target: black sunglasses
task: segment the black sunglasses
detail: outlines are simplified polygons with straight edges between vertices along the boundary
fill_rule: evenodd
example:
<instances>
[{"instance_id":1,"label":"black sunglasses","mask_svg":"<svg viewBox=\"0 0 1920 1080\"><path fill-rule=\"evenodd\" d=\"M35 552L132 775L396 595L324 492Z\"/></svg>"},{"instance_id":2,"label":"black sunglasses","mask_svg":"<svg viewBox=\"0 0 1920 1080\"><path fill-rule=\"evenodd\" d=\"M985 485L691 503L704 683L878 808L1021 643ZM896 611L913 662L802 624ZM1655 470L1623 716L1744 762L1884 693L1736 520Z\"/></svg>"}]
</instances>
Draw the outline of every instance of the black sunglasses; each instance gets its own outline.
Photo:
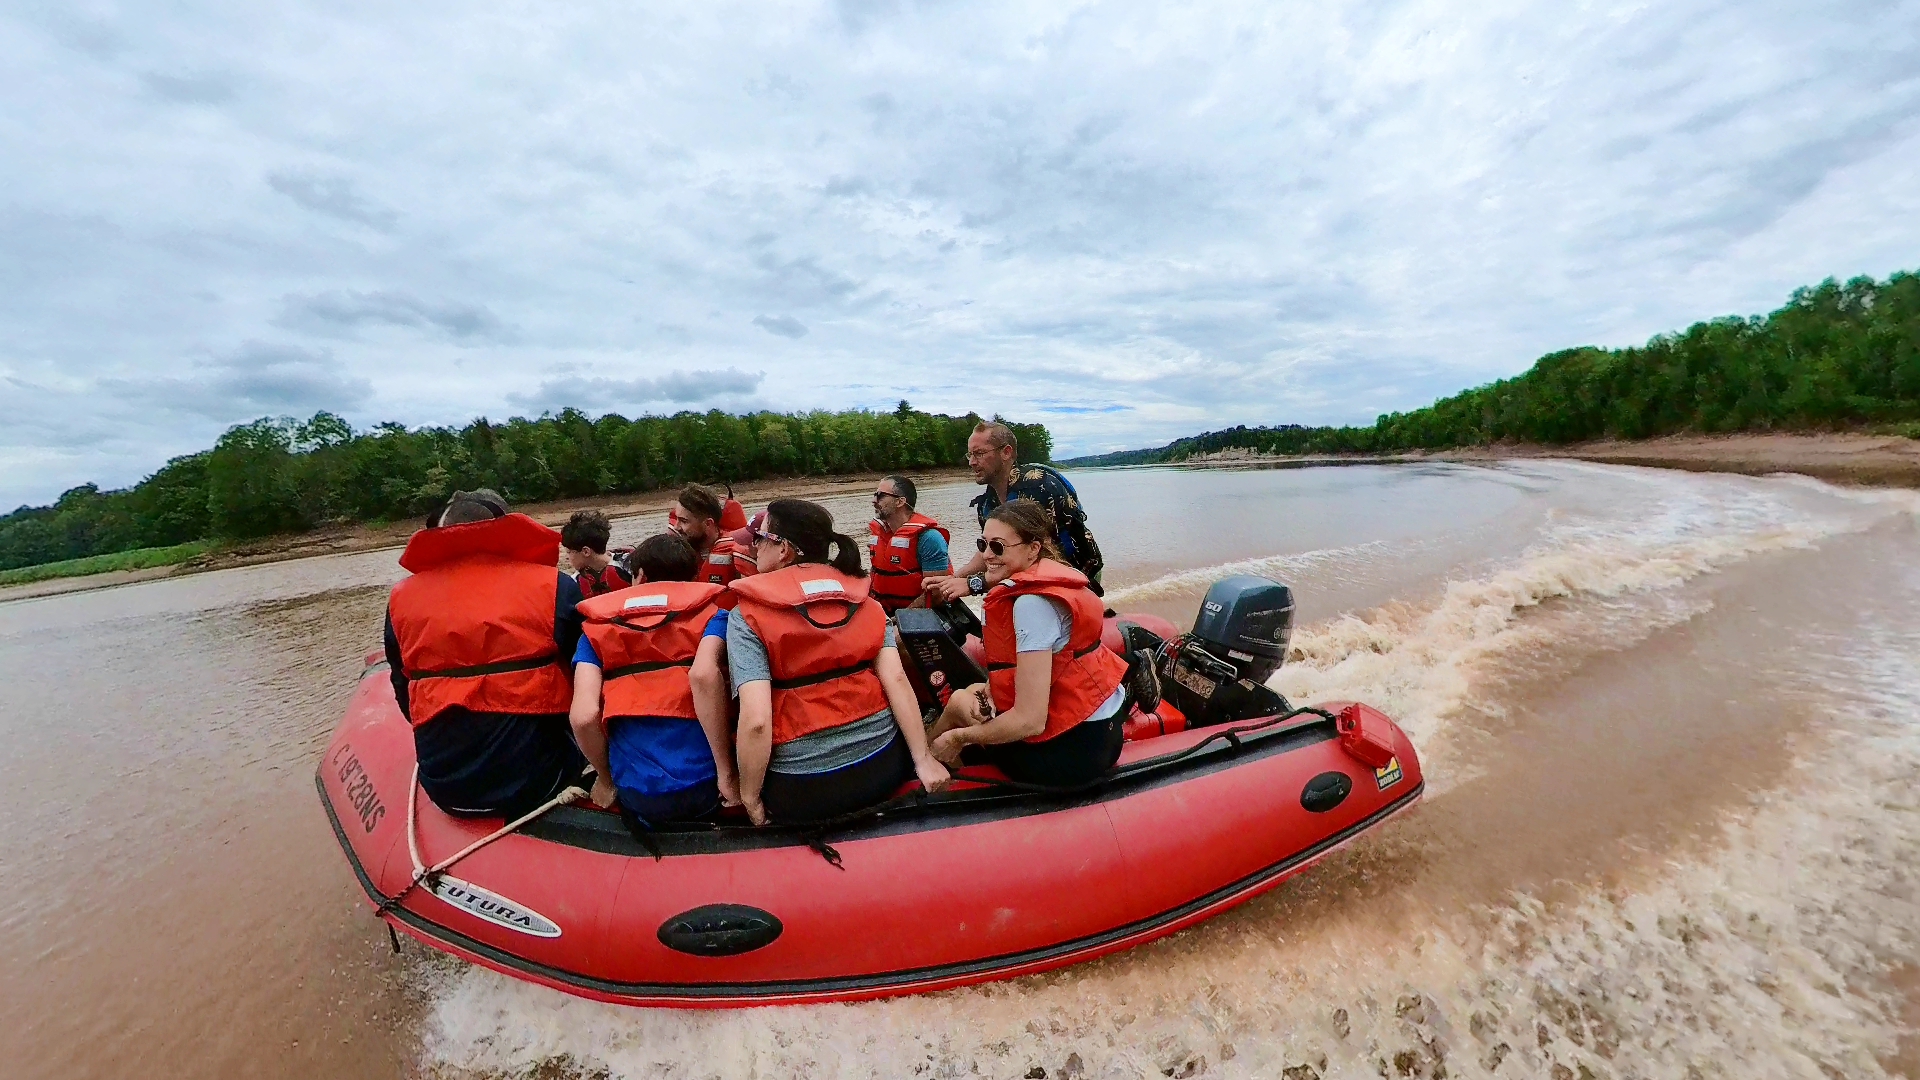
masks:
<instances>
[{"instance_id":1,"label":"black sunglasses","mask_svg":"<svg viewBox=\"0 0 1920 1080\"><path fill-rule=\"evenodd\" d=\"M882 491L875 491L872 496L876 500L883 498L902 498L904 497L894 492Z\"/></svg>"},{"instance_id":2,"label":"black sunglasses","mask_svg":"<svg viewBox=\"0 0 1920 1080\"><path fill-rule=\"evenodd\" d=\"M996 557L1005 557L1007 546L999 539L988 539L983 537L975 539L977 550L982 553L990 551ZM1027 541L1023 543L1032 543L1035 541Z\"/></svg>"}]
</instances>

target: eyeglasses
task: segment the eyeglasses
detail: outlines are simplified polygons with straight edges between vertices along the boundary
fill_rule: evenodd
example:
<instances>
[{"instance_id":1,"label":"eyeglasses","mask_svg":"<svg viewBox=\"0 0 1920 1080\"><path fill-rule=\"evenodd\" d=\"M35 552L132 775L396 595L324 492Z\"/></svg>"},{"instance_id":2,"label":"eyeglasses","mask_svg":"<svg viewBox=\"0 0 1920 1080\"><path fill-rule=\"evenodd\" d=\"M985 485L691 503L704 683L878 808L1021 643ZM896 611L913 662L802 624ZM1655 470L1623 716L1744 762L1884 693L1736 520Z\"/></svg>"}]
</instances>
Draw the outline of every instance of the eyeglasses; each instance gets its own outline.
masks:
<instances>
[{"instance_id":1,"label":"eyeglasses","mask_svg":"<svg viewBox=\"0 0 1920 1080\"><path fill-rule=\"evenodd\" d=\"M1005 447L996 447L978 451L971 450L967 451L965 456L968 461L975 461L988 459L998 453Z\"/></svg>"},{"instance_id":2,"label":"eyeglasses","mask_svg":"<svg viewBox=\"0 0 1920 1080\"><path fill-rule=\"evenodd\" d=\"M893 492L883 491L875 491L872 496L875 501L879 500L883 498L893 498L897 499L905 497Z\"/></svg>"},{"instance_id":3,"label":"eyeglasses","mask_svg":"<svg viewBox=\"0 0 1920 1080\"><path fill-rule=\"evenodd\" d=\"M1004 557L1007 550L1007 545L999 539L988 539L983 537L975 539L977 550L982 553L990 552L996 557ZM1014 546L1023 546L1037 541L1026 541Z\"/></svg>"},{"instance_id":4,"label":"eyeglasses","mask_svg":"<svg viewBox=\"0 0 1920 1080\"><path fill-rule=\"evenodd\" d=\"M774 533L756 530L751 533L752 542L756 546L764 542L789 544L790 542Z\"/></svg>"}]
</instances>

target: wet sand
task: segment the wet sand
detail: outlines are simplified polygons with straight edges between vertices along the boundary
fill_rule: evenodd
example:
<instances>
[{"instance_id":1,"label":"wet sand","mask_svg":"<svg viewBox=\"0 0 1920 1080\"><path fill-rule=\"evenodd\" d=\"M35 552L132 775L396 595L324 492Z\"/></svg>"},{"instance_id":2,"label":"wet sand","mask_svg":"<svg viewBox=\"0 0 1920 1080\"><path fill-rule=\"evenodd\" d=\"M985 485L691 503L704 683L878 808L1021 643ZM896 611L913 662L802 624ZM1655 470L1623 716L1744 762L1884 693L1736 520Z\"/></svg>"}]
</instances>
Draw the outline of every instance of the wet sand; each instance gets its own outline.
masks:
<instances>
[{"instance_id":1,"label":"wet sand","mask_svg":"<svg viewBox=\"0 0 1920 1080\"><path fill-rule=\"evenodd\" d=\"M1380 455L1269 455L1230 450L1190 459L1185 465L1200 468L1272 467L1316 467L1363 463L1405 463L1423 461L1485 461L1565 458L1603 463L1759 476L1787 473L1809 476L1836 483L1869 486L1920 487L1920 441L1902 437L1848 433L1749 433L1713 436L1675 436L1636 441L1601 440L1562 446L1503 444L1486 447Z\"/></svg>"}]
</instances>

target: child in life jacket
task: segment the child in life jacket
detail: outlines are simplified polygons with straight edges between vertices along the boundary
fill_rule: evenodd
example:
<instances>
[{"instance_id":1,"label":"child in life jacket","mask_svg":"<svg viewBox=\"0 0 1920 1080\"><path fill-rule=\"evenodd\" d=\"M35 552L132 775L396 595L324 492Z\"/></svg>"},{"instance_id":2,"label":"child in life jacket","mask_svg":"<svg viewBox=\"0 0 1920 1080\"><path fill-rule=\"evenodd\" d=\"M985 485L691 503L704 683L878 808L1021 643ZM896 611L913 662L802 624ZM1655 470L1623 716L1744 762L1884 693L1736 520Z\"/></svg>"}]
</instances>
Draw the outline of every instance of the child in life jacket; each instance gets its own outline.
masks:
<instances>
[{"instance_id":1,"label":"child in life jacket","mask_svg":"<svg viewBox=\"0 0 1920 1080\"><path fill-rule=\"evenodd\" d=\"M1102 644L1104 605L1084 574L1061 561L1053 540L1051 515L1038 501L1022 500L1001 505L989 514L979 546L985 563L984 645L989 681L955 693L930 733L933 756L950 764L964 760L995 764L1017 782L1073 787L1098 777L1114 765L1123 746L1125 719L1131 706L1127 684L1128 662Z\"/></svg>"},{"instance_id":2,"label":"child in life jacket","mask_svg":"<svg viewBox=\"0 0 1920 1080\"><path fill-rule=\"evenodd\" d=\"M618 802L624 814L644 825L702 819L738 801L729 702L717 679L697 687L690 672L704 651L711 665L724 649L725 608L733 601L723 586L693 580L701 565L690 544L674 533L650 538L634 550L635 585L583 601L579 606L585 629L577 653L570 721L576 740L597 775L591 798L603 808Z\"/></svg>"},{"instance_id":3,"label":"child in life jacket","mask_svg":"<svg viewBox=\"0 0 1920 1080\"><path fill-rule=\"evenodd\" d=\"M829 511L804 499L774 499L752 545L758 573L730 584L737 604L729 620L727 654L740 714L737 748L742 802L754 824L815 822L885 801L900 785L917 778L925 789L936 792L950 780L946 769L929 755L916 699L894 642L892 625L870 591L855 541L835 531Z\"/></svg>"},{"instance_id":4,"label":"child in life jacket","mask_svg":"<svg viewBox=\"0 0 1920 1080\"><path fill-rule=\"evenodd\" d=\"M584 598L591 598L624 588L633 583L631 576L607 554L611 532L610 521L599 511L577 511L561 530L561 542Z\"/></svg>"}]
</instances>

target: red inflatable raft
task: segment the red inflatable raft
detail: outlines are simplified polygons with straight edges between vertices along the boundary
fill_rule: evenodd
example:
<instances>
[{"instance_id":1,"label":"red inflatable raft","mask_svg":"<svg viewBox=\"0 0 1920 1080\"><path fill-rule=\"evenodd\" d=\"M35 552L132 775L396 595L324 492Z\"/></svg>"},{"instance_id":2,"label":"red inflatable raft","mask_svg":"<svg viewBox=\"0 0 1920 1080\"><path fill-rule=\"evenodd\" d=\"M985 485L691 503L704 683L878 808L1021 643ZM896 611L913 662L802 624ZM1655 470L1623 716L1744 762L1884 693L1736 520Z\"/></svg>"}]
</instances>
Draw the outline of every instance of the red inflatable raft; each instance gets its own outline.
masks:
<instances>
[{"instance_id":1,"label":"red inflatable raft","mask_svg":"<svg viewBox=\"0 0 1920 1080\"><path fill-rule=\"evenodd\" d=\"M428 945L498 971L584 997L641 1006L719 1007L866 999L1012 977L1072 964L1165 936L1260 894L1419 799L1424 783L1412 744L1387 717L1363 705L1329 704L1322 709L1167 733L1156 717L1137 718L1115 774L1095 789L1066 794L961 785L935 796L902 795L871 817L822 832L738 824L633 837L618 816L583 805L557 808L413 887L418 866L431 866L497 830L501 822L453 819L413 793L414 741L376 654L318 768L317 786L337 838L370 901L390 925Z\"/></svg>"}]
</instances>

